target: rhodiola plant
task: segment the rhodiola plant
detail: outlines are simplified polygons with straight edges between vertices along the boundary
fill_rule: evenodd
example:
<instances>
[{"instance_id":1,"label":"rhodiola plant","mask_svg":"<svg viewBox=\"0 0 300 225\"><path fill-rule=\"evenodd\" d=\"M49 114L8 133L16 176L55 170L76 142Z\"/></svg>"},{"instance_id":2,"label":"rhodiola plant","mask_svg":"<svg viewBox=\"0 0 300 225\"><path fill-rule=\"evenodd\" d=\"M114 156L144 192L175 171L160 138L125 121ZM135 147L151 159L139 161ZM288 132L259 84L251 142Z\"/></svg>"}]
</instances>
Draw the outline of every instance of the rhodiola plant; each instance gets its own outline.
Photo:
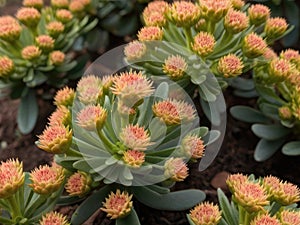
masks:
<instances>
[{"instance_id":1,"label":"rhodiola plant","mask_svg":"<svg viewBox=\"0 0 300 225\"><path fill-rule=\"evenodd\" d=\"M83 15L76 15L77 11L70 6L70 12L68 9L69 5L69 1L53 0L51 6L46 7L42 0L23 0L23 7L18 10L15 18L11 16L4 16L0 17L0 78L1 96L10 95L11 98L21 98L19 109L17 122L21 132L27 134L32 130L36 122L38 114L38 106L36 101L38 89L42 89L42 95L49 95L48 88L59 88L66 84L70 79L76 79L78 76L78 71L82 70L87 60L86 57L75 59L71 49L77 37L93 28L96 24L97 20L90 21L89 16Z\"/></svg>"},{"instance_id":2,"label":"rhodiola plant","mask_svg":"<svg viewBox=\"0 0 300 225\"><path fill-rule=\"evenodd\" d=\"M263 225L267 224L272 225L295 225L300 223L300 209L298 208L296 203L300 200L300 189L295 185L286 181L282 181L278 178L273 176L267 176L262 178L256 179L253 175L247 176L240 174L233 174L228 177L226 182L231 193L231 200L230 202L221 189L218 189L218 198L220 210L218 206L208 202L202 203L194 207L187 216L190 225Z\"/></svg>"},{"instance_id":3,"label":"rhodiola plant","mask_svg":"<svg viewBox=\"0 0 300 225\"><path fill-rule=\"evenodd\" d=\"M14 224L21 225L27 225L38 224L39 220L41 225L54 224L55 219L66 223L60 223L66 225L68 224L65 217L55 212L50 212L56 204L63 190L65 179L65 171L61 166L55 165L51 166L45 165L37 167L29 173L23 171L23 167L22 162L20 162L16 159L10 159L1 163L0 166L0 223L4 225L10 225Z\"/></svg>"},{"instance_id":4,"label":"rhodiola plant","mask_svg":"<svg viewBox=\"0 0 300 225\"><path fill-rule=\"evenodd\" d=\"M138 224L138 218L131 202L135 199L150 207L163 210L185 210L204 200L205 195L202 191L193 189L171 192L170 188L177 182L183 181L188 175L188 163L196 162L202 158L205 148L219 136L219 131L210 131L205 127L199 127L199 119L196 115L196 110L188 96L176 83L166 80L160 81L152 80L140 72L130 71L116 75L106 76L102 78L92 75L83 77L77 84L76 92L68 87L59 91L54 99L58 109L50 116L49 125L39 137L37 146L46 151L55 154L55 162L74 173L67 181L66 188L71 197L64 196L59 203L64 204L85 199L77 209L71 220L72 224L82 224L100 208L112 219L116 219L117 224Z\"/></svg>"},{"instance_id":5,"label":"rhodiola plant","mask_svg":"<svg viewBox=\"0 0 300 225\"><path fill-rule=\"evenodd\" d=\"M277 150L281 149L284 154L293 156L300 154L299 128L300 120L299 114L300 108L299 92L300 64L300 53L295 50L290 49L282 51L278 57L274 53L267 64L256 67L254 71L254 86L252 86L253 91L257 93L259 97L257 101L258 109L254 109L250 107L242 106L234 106L231 110L231 114L238 119L246 122L253 123L252 127L252 131L261 139L256 147L254 156L256 160L261 161L265 160L272 156Z\"/></svg>"},{"instance_id":6,"label":"rhodiola plant","mask_svg":"<svg viewBox=\"0 0 300 225\"><path fill-rule=\"evenodd\" d=\"M216 1L200 0L195 3L183 1L177 1L171 4L163 1L150 2L143 12L143 19L145 26L137 34L138 40L129 43L124 52L127 60L132 67L142 70L152 76L164 77L166 76L175 81L191 93L195 90L199 93L201 104L208 117L212 116L207 102L214 102L220 93L222 88L235 81L238 76L250 70L259 63L265 63L264 53L269 49L268 45L287 34L292 29L283 18L271 18L269 8L260 4L249 5L242 1L230 0L220 0ZM214 121L215 117L210 119Z\"/></svg>"}]
</instances>

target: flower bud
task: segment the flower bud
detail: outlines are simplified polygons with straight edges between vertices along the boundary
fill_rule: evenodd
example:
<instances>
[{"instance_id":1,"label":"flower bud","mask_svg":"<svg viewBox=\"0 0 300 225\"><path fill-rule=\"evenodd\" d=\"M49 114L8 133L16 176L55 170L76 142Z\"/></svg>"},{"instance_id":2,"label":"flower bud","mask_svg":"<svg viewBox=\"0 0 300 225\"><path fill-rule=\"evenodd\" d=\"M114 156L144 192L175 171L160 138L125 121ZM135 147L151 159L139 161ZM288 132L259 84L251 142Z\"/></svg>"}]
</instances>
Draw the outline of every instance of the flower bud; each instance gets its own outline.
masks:
<instances>
[{"instance_id":1,"label":"flower bud","mask_svg":"<svg viewBox=\"0 0 300 225\"><path fill-rule=\"evenodd\" d=\"M185 102L172 99L174 100L166 100L158 102L155 103L152 107L153 112L155 116L159 118L167 125L175 125L179 124L183 122L192 121L195 117L195 109L189 104Z\"/></svg>"},{"instance_id":2,"label":"flower bud","mask_svg":"<svg viewBox=\"0 0 300 225\"><path fill-rule=\"evenodd\" d=\"M72 13L68 10L64 9L61 9L56 11L56 16L57 20L63 23L66 23L72 20L73 18L73 17Z\"/></svg>"},{"instance_id":3,"label":"flower bud","mask_svg":"<svg viewBox=\"0 0 300 225\"><path fill-rule=\"evenodd\" d=\"M17 19L21 21L24 24L29 27L36 27L40 20L41 16L40 12L36 9L31 7L24 7L18 10L16 15Z\"/></svg>"},{"instance_id":4,"label":"flower bud","mask_svg":"<svg viewBox=\"0 0 300 225\"><path fill-rule=\"evenodd\" d=\"M199 20L200 16L200 10L198 6L191 2L181 1L175 1L171 6L169 9L168 14L169 19L179 27L190 27L193 25Z\"/></svg>"},{"instance_id":5,"label":"flower bud","mask_svg":"<svg viewBox=\"0 0 300 225\"><path fill-rule=\"evenodd\" d=\"M181 79L184 75L185 72L187 68L187 64L184 58L178 55L171 55L164 61L163 68L163 72L167 74L171 79L176 80Z\"/></svg>"},{"instance_id":6,"label":"flower bud","mask_svg":"<svg viewBox=\"0 0 300 225\"><path fill-rule=\"evenodd\" d=\"M51 36L55 38L57 37L63 32L65 28L64 26L61 22L57 21L51 21L53 22L48 23L46 27L47 31L49 34Z\"/></svg>"},{"instance_id":7,"label":"flower bud","mask_svg":"<svg viewBox=\"0 0 300 225\"><path fill-rule=\"evenodd\" d=\"M283 81L288 78L290 73L292 69L292 65L286 60L285 59L275 58L269 64L268 70L271 81L275 82L279 82Z\"/></svg>"},{"instance_id":8,"label":"flower bud","mask_svg":"<svg viewBox=\"0 0 300 225\"><path fill-rule=\"evenodd\" d=\"M78 97L81 102L87 105L92 104L97 104L103 94L103 90L100 78L93 75L89 75L82 78L80 80L77 85L77 87Z\"/></svg>"},{"instance_id":9,"label":"flower bud","mask_svg":"<svg viewBox=\"0 0 300 225\"><path fill-rule=\"evenodd\" d=\"M139 41L153 41L162 40L163 36L163 30L161 28L154 26L150 26L148 27L144 27L139 31L137 36Z\"/></svg>"},{"instance_id":10,"label":"flower bud","mask_svg":"<svg viewBox=\"0 0 300 225\"><path fill-rule=\"evenodd\" d=\"M250 21L250 23L257 26L262 24L267 21L267 20L270 16L270 10L267 6L260 4L253 4L255 5L251 5L248 9L248 14Z\"/></svg>"},{"instance_id":11,"label":"flower bud","mask_svg":"<svg viewBox=\"0 0 300 225\"><path fill-rule=\"evenodd\" d=\"M203 140L199 137L194 135L187 135L187 136L183 138L181 145L182 149L184 153L187 157L191 157L193 159L201 159L204 154L204 150L205 148Z\"/></svg>"},{"instance_id":12,"label":"flower bud","mask_svg":"<svg viewBox=\"0 0 300 225\"><path fill-rule=\"evenodd\" d=\"M293 115L292 116L292 112L290 108L291 107L285 106L283 106L279 108L278 111L279 115L282 120L288 120L292 119Z\"/></svg>"},{"instance_id":13,"label":"flower bud","mask_svg":"<svg viewBox=\"0 0 300 225\"><path fill-rule=\"evenodd\" d=\"M183 160L182 158L174 158L172 157L166 161L164 165L165 170L164 174L166 178L176 182L183 181L188 175L188 168L186 164Z\"/></svg>"},{"instance_id":14,"label":"flower bud","mask_svg":"<svg viewBox=\"0 0 300 225\"><path fill-rule=\"evenodd\" d=\"M281 225L281 223L274 217L269 216L271 215L266 214L263 214L259 215L251 221L250 225Z\"/></svg>"},{"instance_id":15,"label":"flower bud","mask_svg":"<svg viewBox=\"0 0 300 225\"><path fill-rule=\"evenodd\" d=\"M259 36L258 35L254 33L251 33L244 37L244 39L242 49L245 56L249 58L255 58L259 56L263 55L266 50L267 46L266 42Z\"/></svg>"},{"instance_id":16,"label":"flower bud","mask_svg":"<svg viewBox=\"0 0 300 225\"><path fill-rule=\"evenodd\" d=\"M280 212L279 216L280 222L284 225L291 225L300 224L300 212L298 211L292 211L284 210Z\"/></svg>"},{"instance_id":17,"label":"flower bud","mask_svg":"<svg viewBox=\"0 0 300 225\"><path fill-rule=\"evenodd\" d=\"M231 4L234 9L241 10L242 8L245 4L246 3L242 0L231 0Z\"/></svg>"},{"instance_id":18,"label":"flower bud","mask_svg":"<svg viewBox=\"0 0 300 225\"><path fill-rule=\"evenodd\" d=\"M137 41L131 41L124 49L124 53L128 61L133 61L141 59L145 54L146 52L146 45L144 43Z\"/></svg>"},{"instance_id":19,"label":"flower bud","mask_svg":"<svg viewBox=\"0 0 300 225\"><path fill-rule=\"evenodd\" d=\"M42 53L40 49L39 48L39 47L33 45L29 45L31 46L28 46L22 49L21 54L23 59L29 60L32 61L40 57L41 53Z\"/></svg>"},{"instance_id":20,"label":"flower bud","mask_svg":"<svg viewBox=\"0 0 300 225\"><path fill-rule=\"evenodd\" d=\"M240 11L233 10L229 10L224 19L224 26L227 31L233 34L239 33L240 32L246 29L249 25L249 19L246 14Z\"/></svg>"},{"instance_id":21,"label":"flower bud","mask_svg":"<svg viewBox=\"0 0 300 225\"><path fill-rule=\"evenodd\" d=\"M229 175L227 179L226 178L226 183L229 189L233 194L237 188L238 190L239 188L239 187L248 181L248 177L242 174L239 173L235 174Z\"/></svg>"},{"instance_id":22,"label":"flower bud","mask_svg":"<svg viewBox=\"0 0 300 225\"><path fill-rule=\"evenodd\" d=\"M248 213L257 212L265 209L263 207L269 204L268 197L264 188L257 183L246 182L241 184L238 188L236 188L234 193L233 194L234 201L239 205L241 205Z\"/></svg>"},{"instance_id":23,"label":"flower bud","mask_svg":"<svg viewBox=\"0 0 300 225\"><path fill-rule=\"evenodd\" d=\"M141 151L133 150L128 150L124 152L123 157L123 161L128 165L135 168L139 168L144 163L145 159L145 153Z\"/></svg>"},{"instance_id":24,"label":"flower bud","mask_svg":"<svg viewBox=\"0 0 300 225\"><path fill-rule=\"evenodd\" d=\"M49 119L49 125L52 126L58 125L62 125L66 127L71 126L71 113L68 108L62 105L63 106L58 106L58 107L51 115Z\"/></svg>"},{"instance_id":25,"label":"flower bud","mask_svg":"<svg viewBox=\"0 0 300 225\"><path fill-rule=\"evenodd\" d=\"M277 56L277 55L274 51L274 50L269 47L267 47L263 55L263 57L267 60L271 60L278 57Z\"/></svg>"},{"instance_id":26,"label":"flower bud","mask_svg":"<svg viewBox=\"0 0 300 225\"><path fill-rule=\"evenodd\" d=\"M73 174L69 177L65 186L66 191L67 191L70 196L77 196L81 197L88 193L91 189L92 179L90 175L84 172L80 171L77 172Z\"/></svg>"},{"instance_id":27,"label":"flower bud","mask_svg":"<svg viewBox=\"0 0 300 225\"><path fill-rule=\"evenodd\" d=\"M55 166L57 167L50 167L47 165L40 165L39 167L34 169L30 174L30 179L32 183L28 185L33 189L33 191L39 194L45 195L49 195L59 190L62 185L64 181L65 176L64 175L64 169L61 167Z\"/></svg>"},{"instance_id":28,"label":"flower bud","mask_svg":"<svg viewBox=\"0 0 300 225\"><path fill-rule=\"evenodd\" d=\"M56 66L58 66L64 63L65 59L65 54L62 52L58 50L56 51L54 51L49 54L49 58L51 63L52 64Z\"/></svg>"},{"instance_id":29,"label":"flower bud","mask_svg":"<svg viewBox=\"0 0 300 225\"><path fill-rule=\"evenodd\" d=\"M140 127L138 124L134 125L130 124L123 128L120 134L120 139L122 142L127 148L141 151L145 151L147 148L147 147L151 145L149 134L147 130L146 131L144 127Z\"/></svg>"},{"instance_id":30,"label":"flower bud","mask_svg":"<svg viewBox=\"0 0 300 225\"><path fill-rule=\"evenodd\" d=\"M218 65L218 70L225 78L234 77L235 77L242 74L244 65L243 64L242 60L240 58L233 54L229 54L229 55L223 57L219 60Z\"/></svg>"},{"instance_id":31,"label":"flower bud","mask_svg":"<svg viewBox=\"0 0 300 225\"><path fill-rule=\"evenodd\" d=\"M0 38L6 41L11 42L15 41L15 40L19 39L22 29L17 20L10 16L3 16L1 17L0 18Z\"/></svg>"},{"instance_id":32,"label":"flower bud","mask_svg":"<svg viewBox=\"0 0 300 225\"><path fill-rule=\"evenodd\" d=\"M152 13L147 16L148 15L143 15L143 18L146 26L154 26L163 27L166 23L166 19L164 14L158 13L152 12L154 13Z\"/></svg>"},{"instance_id":33,"label":"flower bud","mask_svg":"<svg viewBox=\"0 0 300 225\"><path fill-rule=\"evenodd\" d=\"M51 0L51 6L53 6L55 8L68 8L69 4L69 0Z\"/></svg>"},{"instance_id":34,"label":"flower bud","mask_svg":"<svg viewBox=\"0 0 300 225\"><path fill-rule=\"evenodd\" d=\"M167 2L158 0L159 1L151 1L144 10L143 12L143 16L148 16L152 14L153 13L158 13L162 15L163 15L168 11L169 5Z\"/></svg>"},{"instance_id":35,"label":"flower bud","mask_svg":"<svg viewBox=\"0 0 300 225\"><path fill-rule=\"evenodd\" d=\"M10 159L5 162L1 162L0 167L0 198L7 198L11 196L16 193L21 186L23 186L24 182L25 176L23 172L23 166L22 162L19 162L18 159Z\"/></svg>"},{"instance_id":36,"label":"flower bud","mask_svg":"<svg viewBox=\"0 0 300 225\"><path fill-rule=\"evenodd\" d=\"M38 136L39 138L38 143L37 141L37 146L47 152L55 154L61 154L66 152L70 148L72 141L72 130L71 130L67 127L65 127L61 125L56 125L52 126L49 126L44 130L42 134Z\"/></svg>"},{"instance_id":37,"label":"flower bud","mask_svg":"<svg viewBox=\"0 0 300 225\"><path fill-rule=\"evenodd\" d=\"M264 31L266 35L266 38L272 40L276 39L282 36L286 31L288 26L286 20L283 18L276 17L274 18L270 18L266 21L266 25L265 26Z\"/></svg>"},{"instance_id":38,"label":"flower bud","mask_svg":"<svg viewBox=\"0 0 300 225\"><path fill-rule=\"evenodd\" d=\"M201 0L199 1L200 3L201 17L203 17L210 21L217 22L223 18L226 14L229 9L230 9L231 5L231 0L213 0L215 1L209 0Z\"/></svg>"},{"instance_id":39,"label":"flower bud","mask_svg":"<svg viewBox=\"0 0 300 225\"><path fill-rule=\"evenodd\" d=\"M41 35L35 38L37 45L42 51L47 52L51 51L54 47L54 42L53 38L47 35Z\"/></svg>"},{"instance_id":40,"label":"flower bud","mask_svg":"<svg viewBox=\"0 0 300 225\"><path fill-rule=\"evenodd\" d=\"M105 198L105 202L103 202L103 206L101 210L107 213L107 217L110 217L110 219L117 219L125 217L130 213L132 208L133 204L131 200L132 199L132 195L130 195L126 192L125 191L121 193L122 192L118 189L117 189L116 193L111 192L109 196Z\"/></svg>"},{"instance_id":41,"label":"flower bud","mask_svg":"<svg viewBox=\"0 0 300 225\"><path fill-rule=\"evenodd\" d=\"M73 13L81 13L90 5L91 1L89 0L71 0L69 7L69 10Z\"/></svg>"},{"instance_id":42,"label":"flower bud","mask_svg":"<svg viewBox=\"0 0 300 225\"><path fill-rule=\"evenodd\" d=\"M280 57L287 60L295 65L298 70L300 70L300 56L299 51L291 49L286 49L288 50L283 51L280 53Z\"/></svg>"},{"instance_id":43,"label":"flower bud","mask_svg":"<svg viewBox=\"0 0 300 225\"><path fill-rule=\"evenodd\" d=\"M43 0L23 0L23 5L26 7L32 7L37 9L40 10L43 6L44 5Z\"/></svg>"},{"instance_id":44,"label":"flower bud","mask_svg":"<svg viewBox=\"0 0 300 225\"><path fill-rule=\"evenodd\" d=\"M215 39L213 35L209 33L205 32L199 32L194 38L194 40L192 46L193 51L197 52L196 53L202 57L204 57L212 53L214 49L215 45Z\"/></svg>"},{"instance_id":45,"label":"flower bud","mask_svg":"<svg viewBox=\"0 0 300 225\"><path fill-rule=\"evenodd\" d=\"M96 131L94 130L100 131L103 127L106 120L107 114L106 110L100 106L98 104L97 106L89 105L82 109L77 115L77 122L79 126L89 131Z\"/></svg>"},{"instance_id":46,"label":"flower bud","mask_svg":"<svg viewBox=\"0 0 300 225\"><path fill-rule=\"evenodd\" d=\"M192 209L189 214L191 219L194 223L196 225L217 225L220 221L222 219L221 215L221 211L220 211L218 206L211 203L205 202L200 204L199 204Z\"/></svg>"},{"instance_id":47,"label":"flower bud","mask_svg":"<svg viewBox=\"0 0 300 225\"><path fill-rule=\"evenodd\" d=\"M6 56L0 56L0 78L4 78L5 79L9 77L14 71L14 64L12 60Z\"/></svg>"},{"instance_id":48,"label":"flower bud","mask_svg":"<svg viewBox=\"0 0 300 225\"><path fill-rule=\"evenodd\" d=\"M70 225L70 223L68 223L66 216L63 216L62 214L55 212L51 212L46 214L45 214L40 221L40 225Z\"/></svg>"},{"instance_id":49,"label":"flower bud","mask_svg":"<svg viewBox=\"0 0 300 225\"><path fill-rule=\"evenodd\" d=\"M73 105L74 97L75 97L75 93L73 89L68 87L64 87L63 89L58 90L54 98L54 104L57 106L67 106L65 107L71 106Z\"/></svg>"}]
</instances>

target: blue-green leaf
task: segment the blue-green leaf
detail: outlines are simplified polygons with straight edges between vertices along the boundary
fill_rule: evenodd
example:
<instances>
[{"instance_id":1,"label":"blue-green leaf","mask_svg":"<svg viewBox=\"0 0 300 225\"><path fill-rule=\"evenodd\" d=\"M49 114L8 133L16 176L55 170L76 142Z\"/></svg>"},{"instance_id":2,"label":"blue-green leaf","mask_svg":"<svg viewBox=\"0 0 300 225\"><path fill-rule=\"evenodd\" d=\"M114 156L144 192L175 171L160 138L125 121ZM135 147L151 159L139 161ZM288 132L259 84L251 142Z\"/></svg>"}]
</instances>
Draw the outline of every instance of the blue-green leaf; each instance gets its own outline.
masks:
<instances>
[{"instance_id":1,"label":"blue-green leaf","mask_svg":"<svg viewBox=\"0 0 300 225\"><path fill-rule=\"evenodd\" d=\"M266 160L270 158L282 145L285 141L285 139L279 139L274 141L270 141L263 139L261 139L258 143L255 150L254 155L254 159L257 161L261 162Z\"/></svg>"},{"instance_id":2,"label":"blue-green leaf","mask_svg":"<svg viewBox=\"0 0 300 225\"><path fill-rule=\"evenodd\" d=\"M219 187L217 191L218 195L218 198L220 206L221 207L223 216L227 223L231 225L238 225L237 215L236 217L235 212L232 208L232 205L230 203L228 199L220 188Z\"/></svg>"},{"instance_id":3,"label":"blue-green leaf","mask_svg":"<svg viewBox=\"0 0 300 225\"><path fill-rule=\"evenodd\" d=\"M234 106L230 108L230 112L232 116L236 119L240 120L244 122L253 123L266 123L270 121L264 114L259 111L250 107L246 106Z\"/></svg>"},{"instance_id":4,"label":"blue-green leaf","mask_svg":"<svg viewBox=\"0 0 300 225\"><path fill-rule=\"evenodd\" d=\"M296 156L300 155L300 141L292 141L294 142L290 142L284 145L282 149L282 153L286 155L292 156Z\"/></svg>"},{"instance_id":5,"label":"blue-green leaf","mask_svg":"<svg viewBox=\"0 0 300 225\"><path fill-rule=\"evenodd\" d=\"M276 140L284 137L291 133L291 129L286 128L283 126L279 124L263 125L265 124L253 124L251 128L253 132L257 136L264 139L269 140Z\"/></svg>"},{"instance_id":6,"label":"blue-green leaf","mask_svg":"<svg viewBox=\"0 0 300 225\"><path fill-rule=\"evenodd\" d=\"M116 221L116 225L140 225L140 222L137 214L135 210L132 207L130 214L124 218L120 219L117 219Z\"/></svg>"}]
</instances>

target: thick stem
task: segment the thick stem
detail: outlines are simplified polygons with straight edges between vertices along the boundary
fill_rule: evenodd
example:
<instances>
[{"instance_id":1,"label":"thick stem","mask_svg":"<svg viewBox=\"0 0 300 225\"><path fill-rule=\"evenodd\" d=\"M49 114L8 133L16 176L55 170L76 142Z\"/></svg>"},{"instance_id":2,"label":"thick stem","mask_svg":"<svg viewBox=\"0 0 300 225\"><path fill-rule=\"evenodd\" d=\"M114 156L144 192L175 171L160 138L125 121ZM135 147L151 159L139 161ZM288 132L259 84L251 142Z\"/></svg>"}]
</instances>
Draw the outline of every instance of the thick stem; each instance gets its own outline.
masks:
<instances>
[{"instance_id":1,"label":"thick stem","mask_svg":"<svg viewBox=\"0 0 300 225\"><path fill-rule=\"evenodd\" d=\"M108 139L105 135L102 130L97 132L99 133L98 134L100 138L104 144L107 148L108 151L112 154L116 153L112 150L116 148L116 146L108 140Z\"/></svg>"},{"instance_id":2,"label":"thick stem","mask_svg":"<svg viewBox=\"0 0 300 225\"><path fill-rule=\"evenodd\" d=\"M193 40L191 29L192 28L189 28L185 27L184 29L184 33L186 37L186 44L187 48L191 50L191 44Z\"/></svg>"},{"instance_id":3,"label":"thick stem","mask_svg":"<svg viewBox=\"0 0 300 225\"><path fill-rule=\"evenodd\" d=\"M7 197L7 201L11 207L10 206L11 210L12 218L14 220L18 217L22 217L22 213L16 198L16 195L19 193L15 194L8 198Z\"/></svg>"}]
</instances>

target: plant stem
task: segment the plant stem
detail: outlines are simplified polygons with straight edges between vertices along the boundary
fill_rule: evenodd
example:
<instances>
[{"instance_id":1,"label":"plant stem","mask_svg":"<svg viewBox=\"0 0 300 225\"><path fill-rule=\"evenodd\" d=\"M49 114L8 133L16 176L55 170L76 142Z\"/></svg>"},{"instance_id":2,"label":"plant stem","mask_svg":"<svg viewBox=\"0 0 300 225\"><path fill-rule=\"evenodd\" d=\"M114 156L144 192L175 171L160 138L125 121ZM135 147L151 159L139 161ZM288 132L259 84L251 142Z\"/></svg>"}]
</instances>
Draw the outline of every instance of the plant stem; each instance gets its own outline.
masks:
<instances>
[{"instance_id":1,"label":"plant stem","mask_svg":"<svg viewBox=\"0 0 300 225\"><path fill-rule=\"evenodd\" d=\"M185 27L184 29L184 33L186 37L186 44L187 48L191 50L191 44L193 39L191 31L191 28L189 28Z\"/></svg>"},{"instance_id":2,"label":"plant stem","mask_svg":"<svg viewBox=\"0 0 300 225\"><path fill-rule=\"evenodd\" d=\"M11 207L12 218L13 220L18 217L22 217L22 214L20 209L19 204L17 201L16 196L18 193L15 194L10 197L6 199L8 200L7 201Z\"/></svg>"},{"instance_id":3,"label":"plant stem","mask_svg":"<svg viewBox=\"0 0 300 225\"><path fill-rule=\"evenodd\" d=\"M271 216L275 215L280 209L282 206L282 205L276 202L274 202L269 212Z\"/></svg>"},{"instance_id":4,"label":"plant stem","mask_svg":"<svg viewBox=\"0 0 300 225\"><path fill-rule=\"evenodd\" d=\"M117 147L116 146L108 140L108 139L105 135L101 129L99 132L98 130L98 134L101 140L107 148L108 151L112 154L116 153L112 150Z\"/></svg>"}]
</instances>

